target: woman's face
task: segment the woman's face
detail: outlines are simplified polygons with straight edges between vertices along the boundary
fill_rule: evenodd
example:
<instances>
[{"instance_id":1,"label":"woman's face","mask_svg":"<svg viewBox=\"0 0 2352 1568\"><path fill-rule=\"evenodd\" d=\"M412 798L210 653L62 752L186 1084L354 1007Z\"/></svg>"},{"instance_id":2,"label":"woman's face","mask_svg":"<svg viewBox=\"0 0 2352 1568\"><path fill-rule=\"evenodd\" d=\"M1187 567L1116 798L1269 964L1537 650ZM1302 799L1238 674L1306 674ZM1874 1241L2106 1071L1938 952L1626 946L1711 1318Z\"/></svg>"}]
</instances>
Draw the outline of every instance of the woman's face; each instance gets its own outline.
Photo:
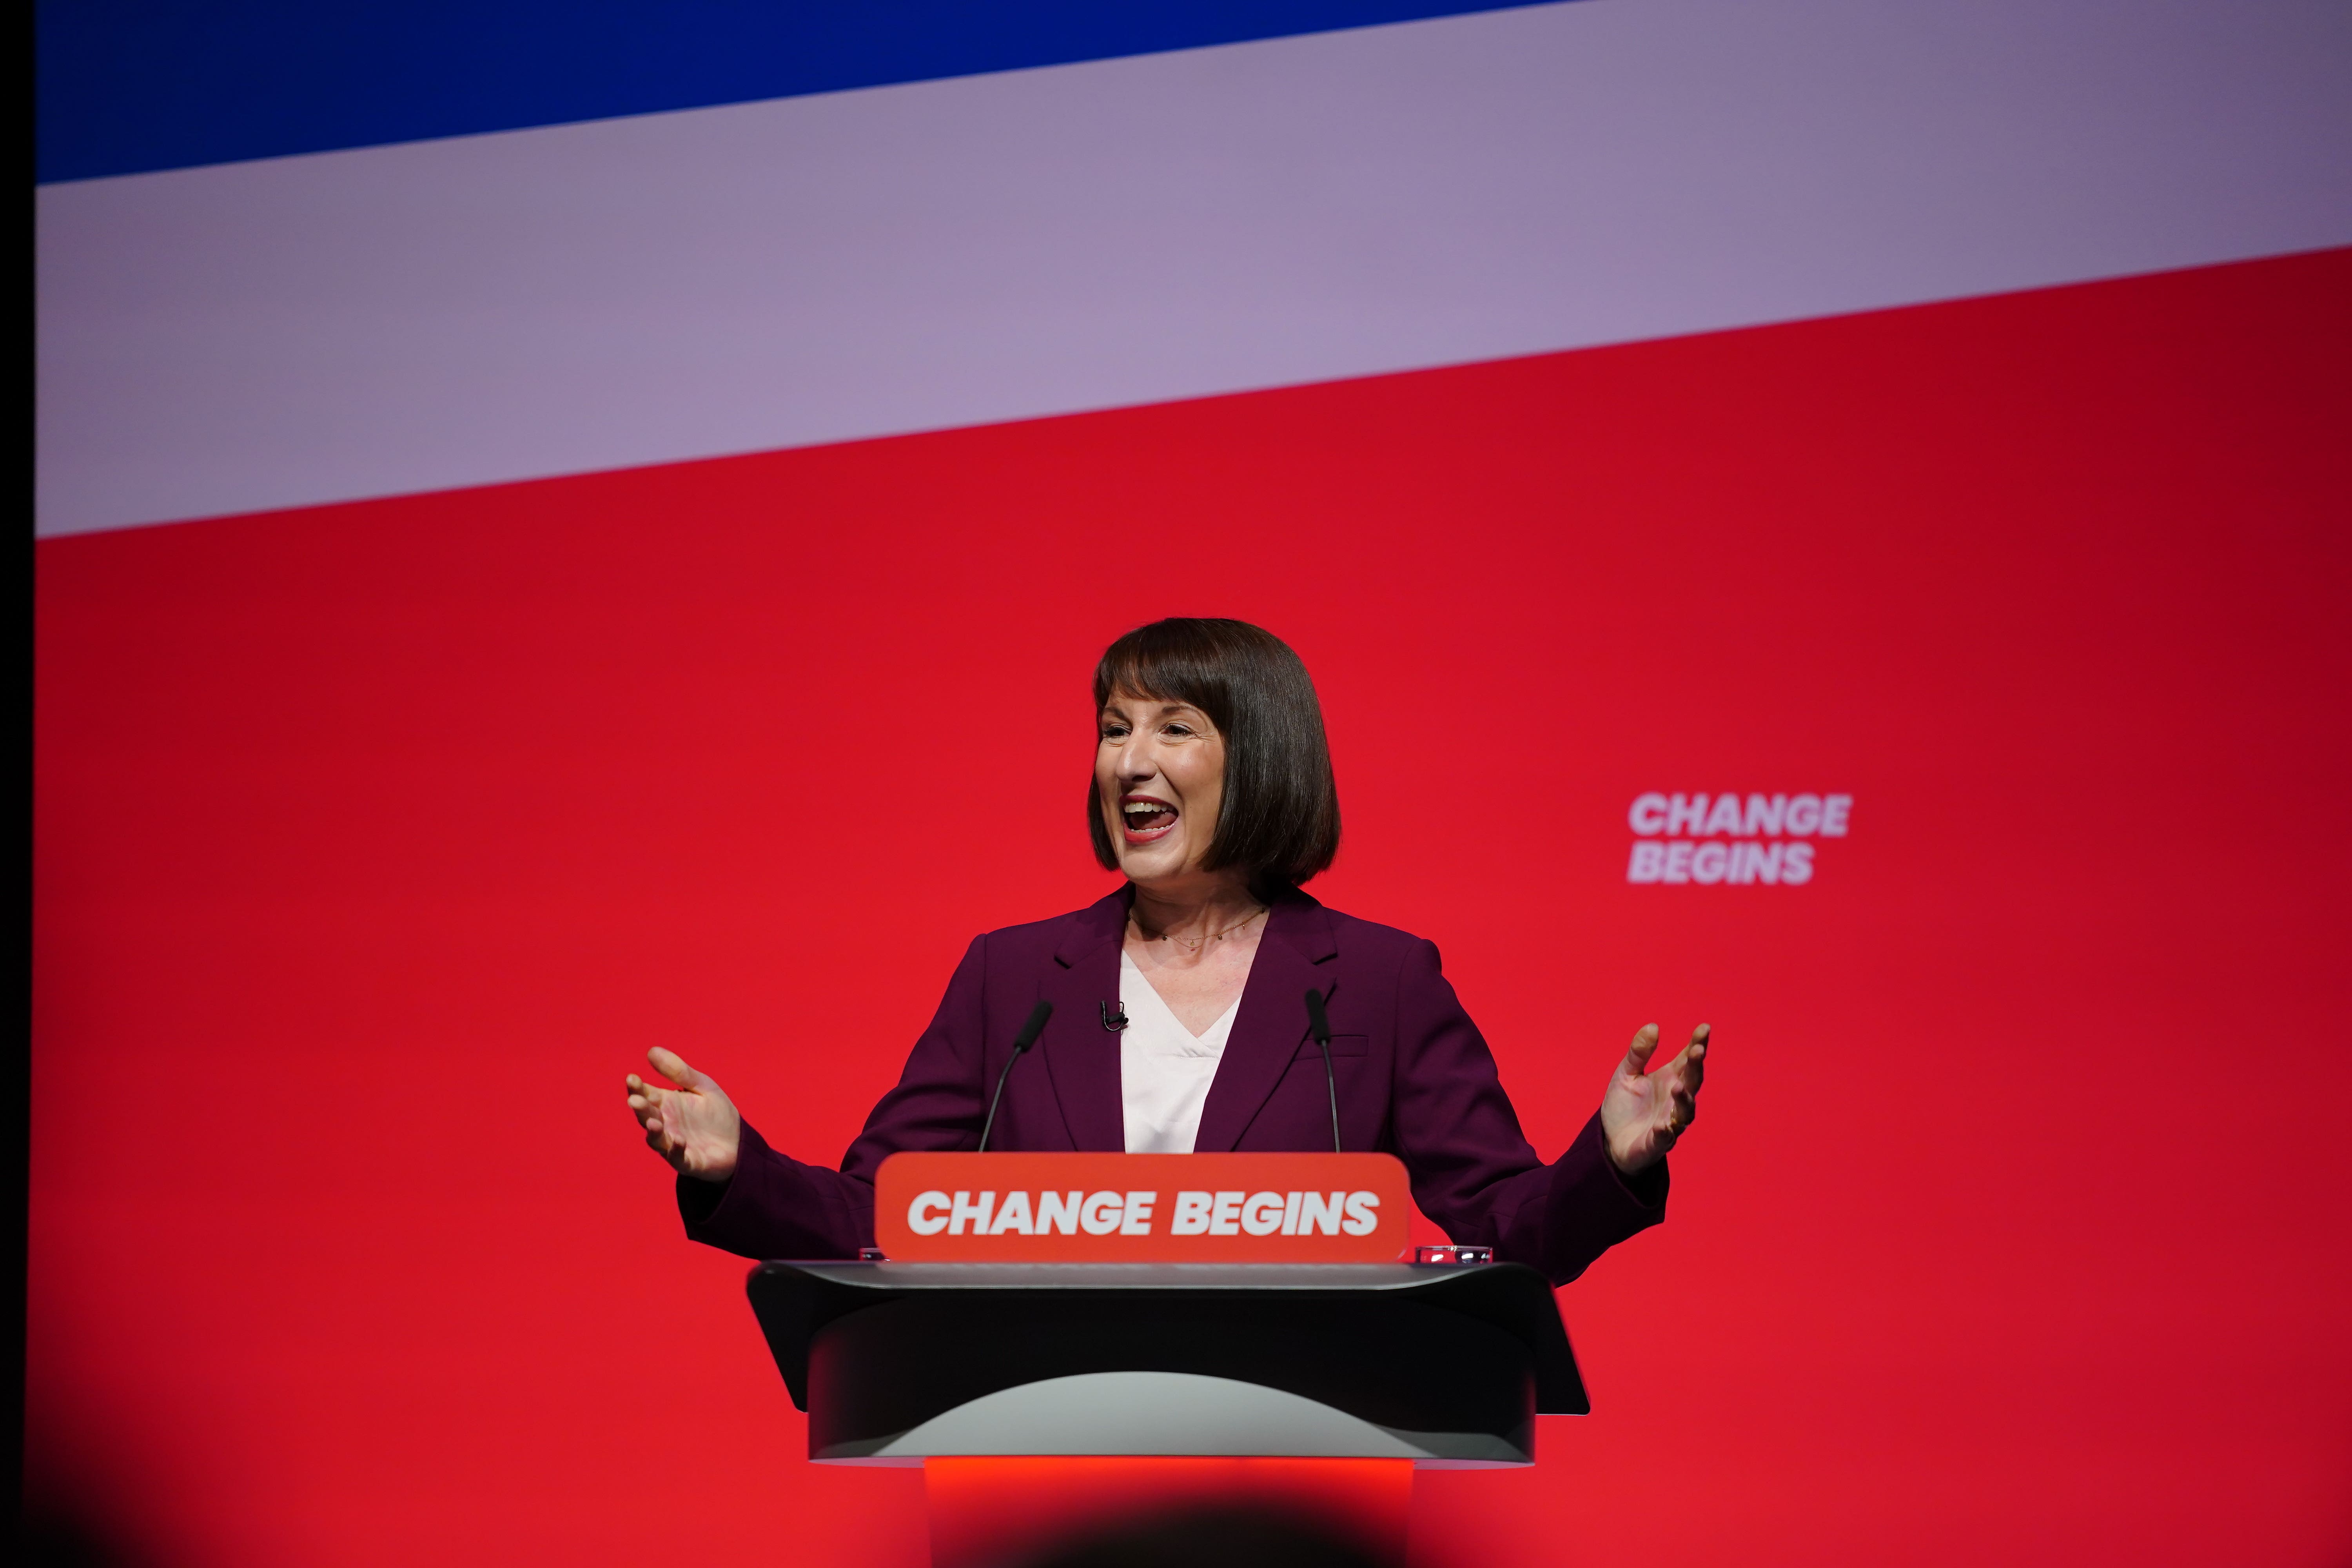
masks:
<instances>
[{"instance_id":1,"label":"woman's face","mask_svg":"<svg viewBox=\"0 0 2352 1568\"><path fill-rule=\"evenodd\" d=\"M1186 703L1115 691L1100 713L1096 774L1097 794L1122 872L1136 883L1162 882L1196 873L1215 832L1222 800L1225 753L1224 741L1202 711Z\"/></svg>"}]
</instances>

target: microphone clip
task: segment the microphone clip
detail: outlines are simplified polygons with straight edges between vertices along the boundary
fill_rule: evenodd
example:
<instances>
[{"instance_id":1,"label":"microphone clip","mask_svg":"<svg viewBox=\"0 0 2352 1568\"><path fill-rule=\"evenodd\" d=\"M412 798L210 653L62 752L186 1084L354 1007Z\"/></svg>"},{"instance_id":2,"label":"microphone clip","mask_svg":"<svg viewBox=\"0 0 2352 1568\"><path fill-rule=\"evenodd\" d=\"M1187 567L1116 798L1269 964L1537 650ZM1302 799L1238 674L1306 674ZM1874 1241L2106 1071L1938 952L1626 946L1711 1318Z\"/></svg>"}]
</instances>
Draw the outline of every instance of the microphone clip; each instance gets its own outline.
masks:
<instances>
[{"instance_id":1,"label":"microphone clip","mask_svg":"<svg viewBox=\"0 0 2352 1568\"><path fill-rule=\"evenodd\" d=\"M1129 1020L1121 1001L1104 1001L1099 1004L1102 1026L1106 1031L1116 1033L1123 1031L1129 1026Z\"/></svg>"}]
</instances>

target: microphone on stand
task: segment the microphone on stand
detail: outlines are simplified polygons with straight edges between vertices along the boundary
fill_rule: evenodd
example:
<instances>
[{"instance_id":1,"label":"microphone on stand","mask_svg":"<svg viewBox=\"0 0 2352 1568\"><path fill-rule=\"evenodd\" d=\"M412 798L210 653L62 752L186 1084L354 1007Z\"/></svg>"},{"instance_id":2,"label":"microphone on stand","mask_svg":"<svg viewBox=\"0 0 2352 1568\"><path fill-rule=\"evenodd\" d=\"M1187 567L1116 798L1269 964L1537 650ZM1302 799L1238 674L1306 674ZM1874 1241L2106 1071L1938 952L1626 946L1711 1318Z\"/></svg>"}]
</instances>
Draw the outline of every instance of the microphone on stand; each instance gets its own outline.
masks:
<instances>
[{"instance_id":1,"label":"microphone on stand","mask_svg":"<svg viewBox=\"0 0 2352 1568\"><path fill-rule=\"evenodd\" d=\"M1335 1153L1343 1152L1336 1092L1336 1077L1333 1069L1329 1045L1331 1035L1323 995L1319 989L1310 988L1304 994L1311 1032L1320 1049L1327 1074L1327 1086L1329 1095Z\"/></svg>"},{"instance_id":2,"label":"microphone on stand","mask_svg":"<svg viewBox=\"0 0 2352 1568\"><path fill-rule=\"evenodd\" d=\"M1034 1045L1054 1010L1051 1001L1039 999L1014 1038L1010 1058L1001 1072L984 1122L977 1152L985 1152L1005 1084L1013 1067L1023 1054Z\"/></svg>"}]
</instances>

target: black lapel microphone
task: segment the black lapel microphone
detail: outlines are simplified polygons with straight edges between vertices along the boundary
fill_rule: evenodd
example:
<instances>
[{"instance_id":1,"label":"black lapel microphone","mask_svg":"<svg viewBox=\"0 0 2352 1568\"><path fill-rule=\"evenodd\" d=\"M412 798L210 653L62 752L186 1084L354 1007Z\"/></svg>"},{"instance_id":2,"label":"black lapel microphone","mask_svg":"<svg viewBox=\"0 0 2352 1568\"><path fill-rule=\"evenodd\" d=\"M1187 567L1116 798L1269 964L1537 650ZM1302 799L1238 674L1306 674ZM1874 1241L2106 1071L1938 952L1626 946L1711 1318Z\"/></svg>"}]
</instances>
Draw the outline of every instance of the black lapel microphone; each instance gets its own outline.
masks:
<instances>
[{"instance_id":1,"label":"black lapel microphone","mask_svg":"<svg viewBox=\"0 0 2352 1568\"><path fill-rule=\"evenodd\" d=\"M1327 1075L1327 1086L1329 1095L1335 1153L1343 1152L1336 1092L1336 1077L1333 1069L1330 1050L1331 1032L1325 1006L1325 999L1319 989L1310 988L1304 994L1312 1035L1320 1048Z\"/></svg>"},{"instance_id":2,"label":"black lapel microphone","mask_svg":"<svg viewBox=\"0 0 2352 1568\"><path fill-rule=\"evenodd\" d=\"M984 1122L977 1152L985 1152L1005 1084L1013 1067L1024 1053L1033 1046L1054 1011L1054 1005L1049 1001L1042 999L1037 1002L1014 1038L1010 1057L1000 1075Z\"/></svg>"}]
</instances>

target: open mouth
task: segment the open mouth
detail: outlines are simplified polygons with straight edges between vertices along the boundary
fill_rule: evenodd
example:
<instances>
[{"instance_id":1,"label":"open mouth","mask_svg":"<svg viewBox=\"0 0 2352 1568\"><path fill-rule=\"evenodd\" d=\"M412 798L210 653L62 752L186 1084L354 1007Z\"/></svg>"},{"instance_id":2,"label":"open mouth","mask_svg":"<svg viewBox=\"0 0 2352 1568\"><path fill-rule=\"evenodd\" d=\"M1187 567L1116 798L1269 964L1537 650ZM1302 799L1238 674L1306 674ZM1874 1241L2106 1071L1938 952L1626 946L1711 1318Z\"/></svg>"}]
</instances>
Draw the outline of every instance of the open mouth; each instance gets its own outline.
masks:
<instances>
[{"instance_id":1,"label":"open mouth","mask_svg":"<svg viewBox=\"0 0 2352 1568\"><path fill-rule=\"evenodd\" d=\"M1169 803L1150 796L1129 795L1122 798L1120 805L1121 818L1125 837L1130 845L1153 841L1173 828L1180 813Z\"/></svg>"}]
</instances>

